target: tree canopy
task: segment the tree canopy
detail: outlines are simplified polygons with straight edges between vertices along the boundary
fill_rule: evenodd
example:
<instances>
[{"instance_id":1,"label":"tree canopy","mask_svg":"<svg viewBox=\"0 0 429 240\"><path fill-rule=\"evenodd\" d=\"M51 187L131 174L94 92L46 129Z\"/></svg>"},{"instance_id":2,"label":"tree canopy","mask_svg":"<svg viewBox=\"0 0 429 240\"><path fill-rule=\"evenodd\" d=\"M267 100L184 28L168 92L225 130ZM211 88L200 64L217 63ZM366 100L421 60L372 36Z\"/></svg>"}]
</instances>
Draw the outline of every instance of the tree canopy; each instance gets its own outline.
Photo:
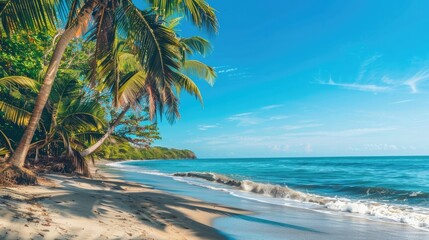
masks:
<instances>
[{"instance_id":1,"label":"tree canopy","mask_svg":"<svg viewBox=\"0 0 429 240\"><path fill-rule=\"evenodd\" d=\"M202 96L192 77L204 79L212 85L216 75L214 69L200 61L190 58L196 54L206 56L212 49L207 40L198 36L188 37L179 36L176 31L182 15L198 27L212 33L217 32L217 20L213 9L204 0L193 0L147 1L150 7L144 10L138 9L131 0L24 0L20 1L0 0L0 156L10 157L11 163L22 167L22 157L37 161L41 158L52 159L62 159L73 163L75 170L87 175L85 156L104 156L116 146L126 146L137 150L139 158L146 156L144 151L151 151L150 157L160 156L159 151L164 151L164 156L190 157L195 156L188 152L180 152L157 148L148 148L153 141L160 138L156 124L157 116L165 116L172 124L179 116L179 99L182 89L193 95L202 102Z\"/></svg>"}]
</instances>

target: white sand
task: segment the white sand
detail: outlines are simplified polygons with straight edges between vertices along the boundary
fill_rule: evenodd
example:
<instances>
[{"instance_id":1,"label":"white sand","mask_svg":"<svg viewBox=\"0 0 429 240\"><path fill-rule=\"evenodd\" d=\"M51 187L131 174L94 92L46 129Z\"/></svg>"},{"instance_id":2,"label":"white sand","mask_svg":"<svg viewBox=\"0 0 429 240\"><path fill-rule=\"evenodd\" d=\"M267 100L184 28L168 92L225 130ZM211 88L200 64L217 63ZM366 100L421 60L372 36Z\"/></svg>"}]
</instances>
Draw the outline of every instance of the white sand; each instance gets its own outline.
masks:
<instances>
[{"instance_id":1,"label":"white sand","mask_svg":"<svg viewBox=\"0 0 429 240\"><path fill-rule=\"evenodd\" d=\"M113 176L102 173L104 175L96 174L93 180L59 175L46 175L47 180L41 182L41 186L29 186L7 187L0 188L0 239L220 239L224 238L210 226L214 218L225 215L236 214L245 214L246 212L236 209L228 208L186 197L172 195L149 187L127 182L117 179Z\"/></svg>"}]
</instances>

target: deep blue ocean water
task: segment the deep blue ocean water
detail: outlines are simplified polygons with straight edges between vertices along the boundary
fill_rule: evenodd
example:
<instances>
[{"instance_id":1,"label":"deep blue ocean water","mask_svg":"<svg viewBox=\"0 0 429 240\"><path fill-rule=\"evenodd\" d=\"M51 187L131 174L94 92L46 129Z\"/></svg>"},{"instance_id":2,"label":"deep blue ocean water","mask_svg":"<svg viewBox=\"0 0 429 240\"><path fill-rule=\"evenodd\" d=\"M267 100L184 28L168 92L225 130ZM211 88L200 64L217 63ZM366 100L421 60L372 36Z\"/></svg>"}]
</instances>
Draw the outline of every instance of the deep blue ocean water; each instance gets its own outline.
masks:
<instances>
[{"instance_id":1,"label":"deep blue ocean water","mask_svg":"<svg viewBox=\"0 0 429 240\"><path fill-rule=\"evenodd\" d=\"M345 213L363 217L402 224L422 229L429 230L429 157L337 157L331 158L272 158L174 160L130 161L111 164L116 168L135 173L157 175L161 177L167 177L175 181L180 182L214 191L226 193L236 198L271 205L292 207L329 213Z\"/></svg>"}]
</instances>

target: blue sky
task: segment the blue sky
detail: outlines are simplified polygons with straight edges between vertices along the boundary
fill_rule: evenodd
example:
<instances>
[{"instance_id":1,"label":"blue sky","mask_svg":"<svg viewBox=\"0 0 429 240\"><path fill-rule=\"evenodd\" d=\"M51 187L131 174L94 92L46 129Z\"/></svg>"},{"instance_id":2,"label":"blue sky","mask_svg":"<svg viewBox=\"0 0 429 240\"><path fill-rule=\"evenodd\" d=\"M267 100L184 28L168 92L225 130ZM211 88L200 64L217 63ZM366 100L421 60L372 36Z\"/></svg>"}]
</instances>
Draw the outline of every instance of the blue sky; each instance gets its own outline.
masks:
<instances>
[{"instance_id":1,"label":"blue sky","mask_svg":"<svg viewBox=\"0 0 429 240\"><path fill-rule=\"evenodd\" d=\"M360 1L309 1L293 1L279 0L269 1L264 5L242 0L211 2L217 10L220 24L219 34L209 37L214 46L214 53L202 60L216 68L218 75L217 83L212 87L196 79L204 97L204 109L193 97L182 95L180 112L183 117L171 127L166 121L159 124L163 140L157 141L156 145L191 149L200 157L259 157L377 155L404 155L429 154L429 22L428 11L429 1ZM187 25L182 27L181 35L188 36L200 33Z\"/></svg>"}]
</instances>

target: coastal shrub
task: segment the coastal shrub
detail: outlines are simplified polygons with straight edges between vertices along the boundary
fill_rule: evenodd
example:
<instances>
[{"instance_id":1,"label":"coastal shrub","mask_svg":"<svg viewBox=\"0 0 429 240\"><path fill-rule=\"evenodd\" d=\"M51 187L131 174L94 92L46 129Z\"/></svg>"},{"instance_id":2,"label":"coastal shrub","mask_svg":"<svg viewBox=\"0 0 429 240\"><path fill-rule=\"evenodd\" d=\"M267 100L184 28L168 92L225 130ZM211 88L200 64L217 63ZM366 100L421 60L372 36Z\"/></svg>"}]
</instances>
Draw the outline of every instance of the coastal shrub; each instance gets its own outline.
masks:
<instances>
[{"instance_id":1,"label":"coastal shrub","mask_svg":"<svg viewBox=\"0 0 429 240\"><path fill-rule=\"evenodd\" d=\"M196 158L195 154L192 151L188 150L171 149L163 147L148 147L144 148L133 146L129 143L125 142L126 143L121 143L107 144L101 147L101 149L96 153L98 157L103 159L118 160L129 160L134 159L134 160L157 159L184 159L186 158L191 159Z\"/></svg>"}]
</instances>

